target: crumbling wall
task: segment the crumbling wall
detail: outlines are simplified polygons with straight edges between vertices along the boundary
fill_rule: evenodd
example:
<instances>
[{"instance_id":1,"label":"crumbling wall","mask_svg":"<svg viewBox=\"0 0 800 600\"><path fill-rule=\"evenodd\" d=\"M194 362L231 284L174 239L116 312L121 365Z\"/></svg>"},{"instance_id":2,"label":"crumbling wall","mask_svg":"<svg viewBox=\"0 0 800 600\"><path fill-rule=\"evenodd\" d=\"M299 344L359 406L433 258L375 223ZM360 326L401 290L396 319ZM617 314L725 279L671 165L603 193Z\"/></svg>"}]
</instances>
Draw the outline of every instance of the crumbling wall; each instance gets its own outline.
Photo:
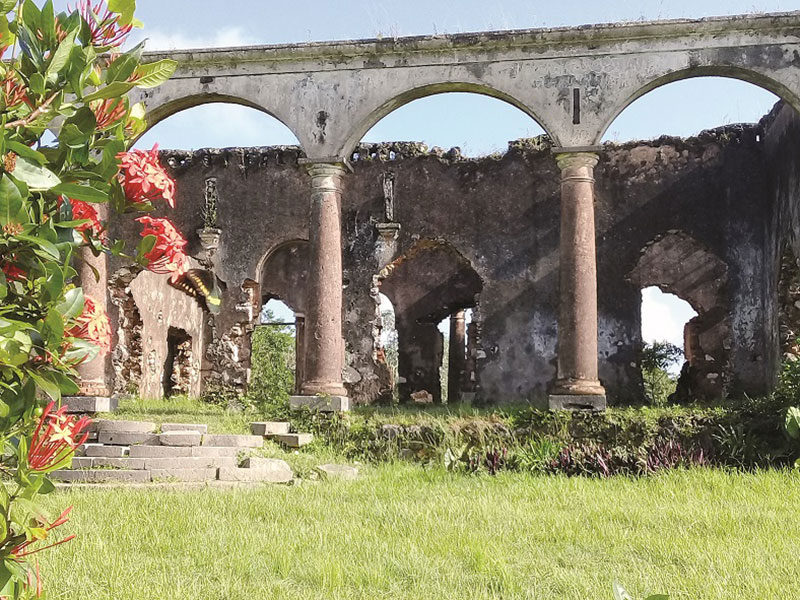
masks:
<instances>
[{"instance_id":1,"label":"crumbling wall","mask_svg":"<svg viewBox=\"0 0 800 600\"><path fill-rule=\"evenodd\" d=\"M389 279L380 277L383 269L427 240L453 249L480 281L479 306L470 329L468 363L473 373L468 384L479 402L542 401L556 375L560 198L560 175L546 137L512 143L505 154L473 159L412 143L362 145L353 156L353 172L346 177L342 207L345 367L344 377L351 397L358 403L372 402L386 392L387 368L380 355L378 294ZM638 353L641 347L641 287L629 278L647 244L673 231L684 232L718 259L728 269L724 294L730 321L729 334L723 342L729 364L726 374L729 389L760 393L771 386L772 344L778 333L772 281L777 285L777 260L772 260L776 216L767 175L760 127L730 126L689 139L665 138L648 142L604 145L596 172L600 377L612 402L642 401L642 384ZM310 187L296 148L254 148L190 152L166 151L161 156L177 179L177 208L157 215L170 217L189 239L189 253L198 257L203 253L196 232L200 226L206 180L215 178L220 246L212 265L223 287L222 313L208 320L211 330L205 346L210 378L243 389L250 367L250 337L263 297L259 282L281 282L279 295L302 298L304 282L288 261L273 262L269 276L263 268L289 244L308 239ZM422 270L419 278L411 276L392 293L418 297L413 310L396 306L398 329L405 319L409 327L435 319L443 310L455 308L442 300L455 287ZM129 224L118 224L112 233L134 242L139 232ZM424 343L434 351L437 342L429 335ZM436 362L435 351L423 360Z\"/></svg>"}]
</instances>

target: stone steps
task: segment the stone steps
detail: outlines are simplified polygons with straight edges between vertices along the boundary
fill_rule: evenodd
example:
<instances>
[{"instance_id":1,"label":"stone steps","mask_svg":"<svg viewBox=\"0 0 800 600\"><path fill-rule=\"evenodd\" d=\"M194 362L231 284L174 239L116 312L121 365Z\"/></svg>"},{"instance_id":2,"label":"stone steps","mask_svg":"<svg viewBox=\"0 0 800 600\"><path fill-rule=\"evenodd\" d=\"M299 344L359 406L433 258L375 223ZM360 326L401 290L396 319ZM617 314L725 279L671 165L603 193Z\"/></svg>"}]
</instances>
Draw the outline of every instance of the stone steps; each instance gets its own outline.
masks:
<instances>
[{"instance_id":1,"label":"stone steps","mask_svg":"<svg viewBox=\"0 0 800 600\"><path fill-rule=\"evenodd\" d=\"M261 435L209 434L206 424L164 423L159 427L156 423L145 421L106 420L93 421L91 434L98 441L84 444L74 458L70 469L59 470L52 474L54 480L69 483L139 483L167 481L201 482L217 480L231 482L265 482L284 483L292 481L294 475L286 461L253 457L240 466L240 462L251 450L261 447L265 438ZM288 424L276 430L288 432Z\"/></svg>"}]
</instances>

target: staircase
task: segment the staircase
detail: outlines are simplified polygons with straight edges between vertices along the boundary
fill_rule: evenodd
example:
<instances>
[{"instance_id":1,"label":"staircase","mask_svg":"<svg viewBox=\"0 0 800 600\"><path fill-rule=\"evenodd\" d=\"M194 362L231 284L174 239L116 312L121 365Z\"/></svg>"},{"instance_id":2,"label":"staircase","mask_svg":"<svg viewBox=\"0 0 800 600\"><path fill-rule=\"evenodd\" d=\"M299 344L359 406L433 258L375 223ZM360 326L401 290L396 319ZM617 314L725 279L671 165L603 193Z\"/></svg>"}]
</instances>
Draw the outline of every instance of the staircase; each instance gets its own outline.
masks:
<instances>
[{"instance_id":1,"label":"staircase","mask_svg":"<svg viewBox=\"0 0 800 600\"><path fill-rule=\"evenodd\" d=\"M254 450L262 447L265 439L272 439L290 448L298 448L310 442L313 434L289 433L289 423L273 422L251 423L252 435L208 434L206 424L164 423L159 427L154 422L118 420L98 420L93 422L89 440L77 452L70 468L52 473L52 480L69 483L142 483L165 481L195 482L212 481L288 483L293 480L295 474L284 460L249 456Z\"/></svg>"}]
</instances>

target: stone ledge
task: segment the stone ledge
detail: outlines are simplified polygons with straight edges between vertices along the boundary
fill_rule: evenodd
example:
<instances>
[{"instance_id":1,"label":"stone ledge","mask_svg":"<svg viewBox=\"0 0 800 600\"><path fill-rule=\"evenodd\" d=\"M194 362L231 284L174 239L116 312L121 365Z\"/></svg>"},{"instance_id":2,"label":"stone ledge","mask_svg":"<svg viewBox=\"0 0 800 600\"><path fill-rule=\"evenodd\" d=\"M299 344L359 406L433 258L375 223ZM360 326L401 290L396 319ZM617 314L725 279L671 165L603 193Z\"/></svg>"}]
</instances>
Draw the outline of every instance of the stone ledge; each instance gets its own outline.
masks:
<instances>
[{"instance_id":1,"label":"stone ledge","mask_svg":"<svg viewBox=\"0 0 800 600\"><path fill-rule=\"evenodd\" d=\"M94 422L94 429L98 432L133 433L153 433L156 429L156 423L152 422L138 421L101 419Z\"/></svg>"},{"instance_id":2,"label":"stone ledge","mask_svg":"<svg viewBox=\"0 0 800 600\"><path fill-rule=\"evenodd\" d=\"M289 434L290 424L286 422L254 422L250 424L252 434L264 437L270 437L279 434Z\"/></svg>"},{"instance_id":3,"label":"stone ledge","mask_svg":"<svg viewBox=\"0 0 800 600\"><path fill-rule=\"evenodd\" d=\"M117 409L118 401L116 398L100 396L64 396L61 402L67 406L67 412L78 414L87 413L92 414L100 412L113 412Z\"/></svg>"},{"instance_id":4,"label":"stone ledge","mask_svg":"<svg viewBox=\"0 0 800 600\"><path fill-rule=\"evenodd\" d=\"M174 423L162 423L160 431L163 433L182 431L195 431L206 435L208 428L207 424Z\"/></svg>"},{"instance_id":5,"label":"stone ledge","mask_svg":"<svg viewBox=\"0 0 800 600\"><path fill-rule=\"evenodd\" d=\"M148 482L152 479L150 472L145 470L124 470L102 469L100 470L64 470L54 471L50 476L54 481L69 482L101 483L108 482Z\"/></svg>"},{"instance_id":6,"label":"stone ledge","mask_svg":"<svg viewBox=\"0 0 800 600\"><path fill-rule=\"evenodd\" d=\"M579 394L563 395L549 395L547 409L555 411L563 410L582 411L593 411L597 412L604 411L607 407L605 395L577 395Z\"/></svg>"},{"instance_id":7,"label":"stone ledge","mask_svg":"<svg viewBox=\"0 0 800 600\"><path fill-rule=\"evenodd\" d=\"M299 395L297 396L291 396L289 400L290 408L294 410L308 409L313 411L326 412L348 412L350 409L349 397L345 396L321 396Z\"/></svg>"},{"instance_id":8,"label":"stone ledge","mask_svg":"<svg viewBox=\"0 0 800 600\"><path fill-rule=\"evenodd\" d=\"M165 469L151 469L150 474L153 481L164 480L186 481L191 482L214 481L217 477L217 468L167 468Z\"/></svg>"},{"instance_id":9,"label":"stone ledge","mask_svg":"<svg viewBox=\"0 0 800 600\"><path fill-rule=\"evenodd\" d=\"M288 434L282 434L273 436L274 441L278 442L292 448L298 448L309 444L313 439L313 434L309 433L290 433Z\"/></svg>"},{"instance_id":10,"label":"stone ledge","mask_svg":"<svg viewBox=\"0 0 800 600\"><path fill-rule=\"evenodd\" d=\"M260 436L233 434L210 434L203 436L202 446L221 447L238 447L242 448L253 447L261 447L263 444L263 438Z\"/></svg>"}]
</instances>

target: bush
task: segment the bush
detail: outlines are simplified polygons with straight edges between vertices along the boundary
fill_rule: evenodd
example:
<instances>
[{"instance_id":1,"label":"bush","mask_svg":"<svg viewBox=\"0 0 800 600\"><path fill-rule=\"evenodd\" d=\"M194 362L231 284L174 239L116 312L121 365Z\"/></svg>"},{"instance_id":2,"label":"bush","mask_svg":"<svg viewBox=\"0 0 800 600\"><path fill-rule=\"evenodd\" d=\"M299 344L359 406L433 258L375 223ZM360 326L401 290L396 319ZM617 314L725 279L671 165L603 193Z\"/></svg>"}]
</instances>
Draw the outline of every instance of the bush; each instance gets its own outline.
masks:
<instances>
[{"instance_id":1,"label":"bush","mask_svg":"<svg viewBox=\"0 0 800 600\"><path fill-rule=\"evenodd\" d=\"M672 394L677 390L677 378L668 372L669 367L678 363L684 357L682 349L666 341L657 341L651 344L646 343L641 352L640 361L641 366L646 398L652 404L659 406L666 404Z\"/></svg>"},{"instance_id":2,"label":"bush","mask_svg":"<svg viewBox=\"0 0 800 600\"><path fill-rule=\"evenodd\" d=\"M285 327L279 325L268 324L256 327L252 335L251 378L245 403L265 415L283 415L287 409L289 398L294 389L295 345L295 339L293 333Z\"/></svg>"}]
</instances>

